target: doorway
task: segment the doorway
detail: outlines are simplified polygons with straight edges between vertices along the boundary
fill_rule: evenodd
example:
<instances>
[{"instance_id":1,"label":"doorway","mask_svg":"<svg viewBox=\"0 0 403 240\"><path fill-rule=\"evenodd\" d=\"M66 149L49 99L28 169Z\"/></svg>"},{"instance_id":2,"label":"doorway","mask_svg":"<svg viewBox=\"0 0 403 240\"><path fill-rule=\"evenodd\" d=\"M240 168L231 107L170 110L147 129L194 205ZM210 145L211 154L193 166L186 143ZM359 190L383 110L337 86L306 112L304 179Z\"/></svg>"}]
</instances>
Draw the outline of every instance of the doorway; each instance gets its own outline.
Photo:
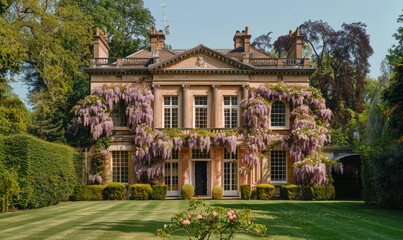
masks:
<instances>
[{"instance_id":1,"label":"doorway","mask_svg":"<svg viewBox=\"0 0 403 240\"><path fill-rule=\"evenodd\" d=\"M207 185L208 187L207 180L207 161L196 161L195 164L195 195L201 196L204 195L204 196L207 195Z\"/></svg>"}]
</instances>

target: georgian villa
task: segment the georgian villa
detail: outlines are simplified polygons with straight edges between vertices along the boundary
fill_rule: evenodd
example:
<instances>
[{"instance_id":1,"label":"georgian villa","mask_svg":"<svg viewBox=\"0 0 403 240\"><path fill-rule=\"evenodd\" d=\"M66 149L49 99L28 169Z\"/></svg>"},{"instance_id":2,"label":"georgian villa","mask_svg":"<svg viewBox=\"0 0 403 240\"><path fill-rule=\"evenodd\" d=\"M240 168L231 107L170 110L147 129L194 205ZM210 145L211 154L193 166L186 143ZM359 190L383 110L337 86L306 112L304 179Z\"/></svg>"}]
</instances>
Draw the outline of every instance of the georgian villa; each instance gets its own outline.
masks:
<instances>
[{"instance_id":1,"label":"georgian villa","mask_svg":"<svg viewBox=\"0 0 403 240\"><path fill-rule=\"evenodd\" d=\"M150 34L151 47L141 50L123 58L109 58L109 49L107 35L99 29L94 37L94 59L92 59L90 68L84 70L91 75L91 90L106 85L117 84L121 85L145 83L152 89L155 97L153 104L155 129L168 128L190 129L194 128L217 132L241 126L240 101L248 96L248 88L267 83L277 84L281 82L309 86L309 77L315 69L310 67L309 59L302 57L302 36L297 29L294 33L290 32L291 39L288 46L288 58L272 58L250 46L250 37L247 26L243 32L237 31L234 36L234 49L211 49L203 45L199 45L191 49L166 49L164 43L165 37L162 31L153 30ZM184 184L191 183L195 188L195 195L211 195L212 186L221 185L224 190L224 196L239 196L239 184L270 183L274 185L295 183L292 165L294 161L289 156L288 151L276 149L265 155L261 164L257 166L246 176L239 173L239 159L245 148L239 140L237 154L230 154L222 147L212 147L209 153L194 149L185 148L181 151L174 151L170 160L165 163L165 183L168 187L168 196L178 196L180 187ZM114 127L113 143L109 149L111 158L109 160L108 181L119 182L130 185L137 182L131 157L134 153L134 144L128 128L124 109L116 109L112 115ZM289 108L285 102L273 101L270 119L271 129L275 132L286 135L290 132Z\"/></svg>"}]
</instances>

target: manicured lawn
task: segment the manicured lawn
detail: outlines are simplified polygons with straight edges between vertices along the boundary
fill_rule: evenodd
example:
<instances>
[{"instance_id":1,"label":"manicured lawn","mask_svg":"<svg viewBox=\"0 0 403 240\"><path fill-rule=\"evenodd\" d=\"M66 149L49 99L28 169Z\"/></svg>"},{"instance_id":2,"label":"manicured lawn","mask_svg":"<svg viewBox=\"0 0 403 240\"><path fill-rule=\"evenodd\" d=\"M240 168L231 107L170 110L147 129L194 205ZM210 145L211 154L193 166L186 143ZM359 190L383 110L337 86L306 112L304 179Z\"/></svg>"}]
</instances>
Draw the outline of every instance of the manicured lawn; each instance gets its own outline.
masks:
<instances>
[{"instance_id":1,"label":"manicured lawn","mask_svg":"<svg viewBox=\"0 0 403 240\"><path fill-rule=\"evenodd\" d=\"M169 222L173 213L187 209L186 201L178 200L169 200L167 201L123 201L71 202L40 209L14 213L0 214L0 239L145 239L156 239L155 230ZM403 212L380 209L368 206L360 202L333 201L329 202L267 201L257 201L229 200L215 201L211 200L207 203L212 205L236 208L242 208L247 207L253 210L257 222L264 224L269 228L268 239L403 239ZM251 239L251 235L242 234L237 235L236 239Z\"/></svg>"}]
</instances>

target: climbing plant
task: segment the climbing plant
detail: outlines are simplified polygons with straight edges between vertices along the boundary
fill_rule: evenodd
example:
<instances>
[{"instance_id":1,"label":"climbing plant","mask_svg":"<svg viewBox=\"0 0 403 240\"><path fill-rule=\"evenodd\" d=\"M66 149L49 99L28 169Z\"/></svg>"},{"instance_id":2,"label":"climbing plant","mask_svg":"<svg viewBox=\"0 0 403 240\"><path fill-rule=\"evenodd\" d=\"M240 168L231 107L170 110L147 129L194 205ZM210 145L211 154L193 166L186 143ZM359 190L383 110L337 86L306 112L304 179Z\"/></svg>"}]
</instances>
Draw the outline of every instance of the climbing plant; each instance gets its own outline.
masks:
<instances>
[{"instance_id":1,"label":"climbing plant","mask_svg":"<svg viewBox=\"0 0 403 240\"><path fill-rule=\"evenodd\" d=\"M290 86L282 84L272 86L264 85L251 90L248 98L241 102L242 110L243 128L247 130L247 135L241 134L240 129L215 133L204 130L193 129L189 130L171 129L166 129L162 131L152 129L153 115L151 104L154 99L152 92L146 87L142 85L130 86L106 86L96 89L74 108L77 117L71 126L72 129L79 127L89 127L94 140L105 142L104 138L111 138L113 125L110 115L114 105L124 103L130 131L134 138L135 153L132 160L135 165L136 177L143 182L161 182L164 175L165 160L170 158L173 150L180 150L184 147L195 148L209 152L211 146L224 146L229 151L235 154L238 138L242 137L248 148L241 159L246 173L254 164L259 164L262 157L262 152L268 151L278 144L284 149L288 149L291 156L295 159L294 170L299 182L309 185L328 185L327 173L332 169L341 170L339 164L330 160L320 151L326 141L330 141L330 136L327 129L331 116L331 111L326 108L325 102L318 90L311 88ZM290 113L292 121L291 134L287 136L276 134L270 130L269 121L271 107L270 103L275 100L285 101L290 107ZM109 154L107 150L110 144L97 144L97 151L105 156Z\"/></svg>"}]
</instances>

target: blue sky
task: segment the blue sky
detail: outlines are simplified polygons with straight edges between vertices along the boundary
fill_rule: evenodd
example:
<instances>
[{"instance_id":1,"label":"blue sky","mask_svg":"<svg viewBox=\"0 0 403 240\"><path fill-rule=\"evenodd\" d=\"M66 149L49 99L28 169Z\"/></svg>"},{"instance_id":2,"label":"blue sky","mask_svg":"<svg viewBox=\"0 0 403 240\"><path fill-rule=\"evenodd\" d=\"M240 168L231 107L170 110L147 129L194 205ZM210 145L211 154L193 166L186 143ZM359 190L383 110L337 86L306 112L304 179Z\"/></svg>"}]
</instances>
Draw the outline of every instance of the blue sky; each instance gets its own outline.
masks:
<instances>
[{"instance_id":1,"label":"blue sky","mask_svg":"<svg viewBox=\"0 0 403 240\"><path fill-rule=\"evenodd\" d=\"M370 59L371 68L370 77L377 77L380 73L380 64L390 47L396 42L391 35L396 32L398 25L396 21L403 8L403 0L397 0L285 0L251 0L247 1L233 0L144 0L145 7L149 8L156 21L157 29L163 29L163 7L159 4L167 2L167 20L171 27L171 35L167 36L166 42L174 48L192 48L201 43L211 48L233 48L233 36L236 30L242 30L249 25L249 31L252 35L252 39L270 31L274 40L281 35L287 34L290 29L294 29L306 20L322 20L329 23L335 29L339 29L343 23L362 22L367 24L367 31L370 36L371 44L374 50L374 54ZM26 99L27 89L21 82L13 83L14 90L22 99Z\"/></svg>"}]
</instances>

